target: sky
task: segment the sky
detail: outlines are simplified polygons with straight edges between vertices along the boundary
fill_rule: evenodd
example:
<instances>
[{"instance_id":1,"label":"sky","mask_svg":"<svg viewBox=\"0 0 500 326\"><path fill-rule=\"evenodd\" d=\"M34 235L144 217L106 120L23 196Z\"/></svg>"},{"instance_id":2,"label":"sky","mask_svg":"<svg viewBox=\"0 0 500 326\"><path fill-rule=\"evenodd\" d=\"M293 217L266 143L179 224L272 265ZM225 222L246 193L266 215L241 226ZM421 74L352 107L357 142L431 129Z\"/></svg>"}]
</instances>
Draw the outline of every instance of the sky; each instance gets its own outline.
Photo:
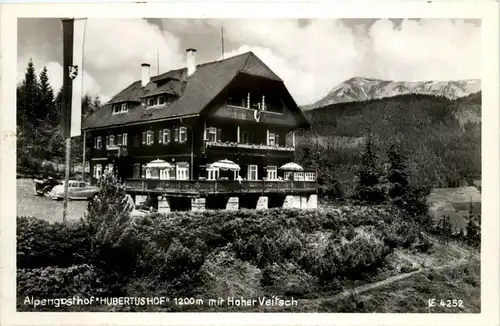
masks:
<instances>
[{"instance_id":1,"label":"sky","mask_svg":"<svg viewBox=\"0 0 500 326\"><path fill-rule=\"evenodd\" d=\"M356 76L400 81L477 79L481 78L481 25L479 20L439 19L330 19L326 20L296 19L251 20L243 19L91 19L87 21L84 49L84 91L105 101L133 82L140 79L140 65L144 62L150 63L152 75L185 66L187 48L197 48L196 63L220 60L222 56L221 27L224 31L224 58L252 50L267 65L282 78L298 105L304 105L312 103L322 98L339 83ZM38 73L45 65L48 70L49 79L54 89L58 90L62 84L62 27L60 19L46 18L23 18L18 20L18 82L23 79L28 61L32 58ZM159 70L157 63L157 53L159 53Z\"/></svg>"}]
</instances>

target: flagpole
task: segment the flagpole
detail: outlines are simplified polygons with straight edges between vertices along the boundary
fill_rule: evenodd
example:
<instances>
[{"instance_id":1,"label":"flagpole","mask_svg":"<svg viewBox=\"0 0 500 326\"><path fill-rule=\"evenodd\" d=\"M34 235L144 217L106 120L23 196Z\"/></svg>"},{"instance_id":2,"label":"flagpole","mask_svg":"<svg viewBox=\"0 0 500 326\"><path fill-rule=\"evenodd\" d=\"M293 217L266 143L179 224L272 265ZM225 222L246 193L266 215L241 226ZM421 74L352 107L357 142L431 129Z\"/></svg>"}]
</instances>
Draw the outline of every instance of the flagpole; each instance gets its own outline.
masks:
<instances>
[{"instance_id":1,"label":"flagpole","mask_svg":"<svg viewBox=\"0 0 500 326\"><path fill-rule=\"evenodd\" d=\"M82 178L85 182L86 180L85 176L86 158L86 130L84 130L83 133L83 148L82 171Z\"/></svg>"},{"instance_id":2,"label":"flagpole","mask_svg":"<svg viewBox=\"0 0 500 326\"><path fill-rule=\"evenodd\" d=\"M69 137L67 138L66 139L66 149L65 170L65 175L64 194L63 215L63 223L66 223L67 219L68 194L68 188L70 172L70 164L71 142L71 138Z\"/></svg>"}]
</instances>

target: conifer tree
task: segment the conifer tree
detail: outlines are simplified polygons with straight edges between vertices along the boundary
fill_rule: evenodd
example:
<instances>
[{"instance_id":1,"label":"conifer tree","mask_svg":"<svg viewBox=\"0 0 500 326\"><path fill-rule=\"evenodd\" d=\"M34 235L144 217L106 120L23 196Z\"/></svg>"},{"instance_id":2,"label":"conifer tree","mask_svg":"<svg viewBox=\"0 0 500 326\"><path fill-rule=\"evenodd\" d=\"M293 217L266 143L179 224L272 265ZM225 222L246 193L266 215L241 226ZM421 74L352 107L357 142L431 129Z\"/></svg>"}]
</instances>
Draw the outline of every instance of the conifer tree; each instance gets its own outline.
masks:
<instances>
[{"instance_id":1,"label":"conifer tree","mask_svg":"<svg viewBox=\"0 0 500 326\"><path fill-rule=\"evenodd\" d=\"M24 129L32 128L37 126L37 112L39 105L39 86L36 74L35 73L35 68L31 58L26 69L25 77L21 85L18 89L19 95L19 101L17 106L18 114L18 119L20 116L20 126Z\"/></svg>"},{"instance_id":2,"label":"conifer tree","mask_svg":"<svg viewBox=\"0 0 500 326\"><path fill-rule=\"evenodd\" d=\"M380 172L377 166L377 160L375 155L373 152L373 140L371 136L367 136L364 150L362 154L361 163L357 174L358 180L357 189L357 195L358 199L364 202L372 204L381 204L385 199L385 190L380 181Z\"/></svg>"},{"instance_id":3,"label":"conifer tree","mask_svg":"<svg viewBox=\"0 0 500 326\"><path fill-rule=\"evenodd\" d=\"M408 182L408 176L405 170L406 168L402 155L400 153L400 149L398 145L392 144L388 152L390 164L387 180L389 184L389 189L388 193L389 197L394 204L400 207L404 207L410 190Z\"/></svg>"}]
</instances>

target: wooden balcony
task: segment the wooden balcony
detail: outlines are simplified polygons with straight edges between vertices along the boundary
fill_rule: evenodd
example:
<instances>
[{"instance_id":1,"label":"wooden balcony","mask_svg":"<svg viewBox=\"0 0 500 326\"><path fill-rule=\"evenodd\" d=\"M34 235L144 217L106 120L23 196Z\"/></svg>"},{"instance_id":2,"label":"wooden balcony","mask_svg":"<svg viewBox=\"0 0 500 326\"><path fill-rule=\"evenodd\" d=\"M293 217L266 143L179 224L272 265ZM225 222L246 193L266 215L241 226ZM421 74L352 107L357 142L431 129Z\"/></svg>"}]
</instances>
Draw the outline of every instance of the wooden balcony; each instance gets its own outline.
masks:
<instances>
[{"instance_id":1,"label":"wooden balcony","mask_svg":"<svg viewBox=\"0 0 500 326\"><path fill-rule=\"evenodd\" d=\"M148 192L182 196L183 195L192 195L196 196L202 194L206 195L211 194L229 194L252 193L279 193L283 194L302 193L313 193L317 191L317 186L316 182L304 181L266 181L262 180L254 181L244 181L240 182L232 180L219 180L215 181L195 180L169 180L147 179L126 179L126 185L127 191L133 192L144 193Z\"/></svg>"},{"instance_id":2,"label":"wooden balcony","mask_svg":"<svg viewBox=\"0 0 500 326\"><path fill-rule=\"evenodd\" d=\"M228 142L224 142L206 141L206 147L208 148L212 147L227 148L233 148L252 149L256 150L277 151L294 152L295 148L293 147L273 145L246 144L242 143Z\"/></svg>"}]
</instances>

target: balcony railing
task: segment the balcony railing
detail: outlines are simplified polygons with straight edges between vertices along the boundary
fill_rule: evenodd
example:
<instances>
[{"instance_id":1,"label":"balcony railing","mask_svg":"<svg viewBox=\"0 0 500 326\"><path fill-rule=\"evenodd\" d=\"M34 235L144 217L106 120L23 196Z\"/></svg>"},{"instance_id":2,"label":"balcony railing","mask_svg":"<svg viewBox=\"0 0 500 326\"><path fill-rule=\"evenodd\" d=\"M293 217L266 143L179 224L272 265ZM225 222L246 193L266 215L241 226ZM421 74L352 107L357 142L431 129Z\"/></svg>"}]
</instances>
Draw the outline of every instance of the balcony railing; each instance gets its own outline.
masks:
<instances>
[{"instance_id":1,"label":"balcony railing","mask_svg":"<svg viewBox=\"0 0 500 326\"><path fill-rule=\"evenodd\" d=\"M128 190L145 191L152 191L166 193L191 193L195 194L200 193L204 194L227 193L281 193L311 191L316 191L318 183L309 181L266 181L262 180L254 181L245 181L223 180L212 181L198 180L170 180L148 179L126 179L126 186Z\"/></svg>"},{"instance_id":2,"label":"balcony railing","mask_svg":"<svg viewBox=\"0 0 500 326\"><path fill-rule=\"evenodd\" d=\"M294 147L274 145L267 145L251 144L247 144L232 142L223 142L207 141L206 143L206 147L220 147L239 148L252 149L265 150L288 151L294 151L295 149Z\"/></svg>"}]
</instances>

